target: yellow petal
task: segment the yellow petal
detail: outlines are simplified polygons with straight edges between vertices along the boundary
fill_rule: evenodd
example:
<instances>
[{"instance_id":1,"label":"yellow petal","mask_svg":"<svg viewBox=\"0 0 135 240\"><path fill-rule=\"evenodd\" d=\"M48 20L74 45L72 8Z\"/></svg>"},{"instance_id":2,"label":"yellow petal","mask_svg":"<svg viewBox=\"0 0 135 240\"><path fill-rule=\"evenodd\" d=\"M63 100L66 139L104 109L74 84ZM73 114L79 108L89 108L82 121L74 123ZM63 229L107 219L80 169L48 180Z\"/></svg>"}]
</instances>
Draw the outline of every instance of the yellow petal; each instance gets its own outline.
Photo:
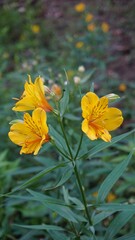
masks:
<instances>
[{"instance_id":1,"label":"yellow petal","mask_svg":"<svg viewBox=\"0 0 135 240\"><path fill-rule=\"evenodd\" d=\"M30 129L24 128L24 123L16 123L12 125L10 129L10 133L9 131L8 135L11 141L20 146L22 146L22 144L23 144L25 140L27 135L31 132L28 130Z\"/></svg>"},{"instance_id":2,"label":"yellow petal","mask_svg":"<svg viewBox=\"0 0 135 240\"><path fill-rule=\"evenodd\" d=\"M20 154L25 153L25 154L34 153L34 155L36 155L40 149L43 143L47 142L51 139L50 138L48 134L48 127L46 123L46 114L44 110L40 108L38 108L34 110L31 117L29 113L25 113L24 116L24 122L20 122L16 123L11 126L9 134L9 139L10 137L11 141L18 145L22 147Z\"/></svg>"},{"instance_id":3,"label":"yellow petal","mask_svg":"<svg viewBox=\"0 0 135 240\"><path fill-rule=\"evenodd\" d=\"M27 154L34 153L34 155L37 155L41 147L42 143L41 141L34 141L29 139L29 142L25 142L24 145L23 145L21 150L20 153L21 155L22 153Z\"/></svg>"},{"instance_id":4,"label":"yellow petal","mask_svg":"<svg viewBox=\"0 0 135 240\"><path fill-rule=\"evenodd\" d=\"M95 122L91 123L91 129L92 127L95 131L95 135L96 133L97 138L100 138L107 142L110 142L111 140L111 136L106 128L105 128L101 125L100 125Z\"/></svg>"},{"instance_id":5,"label":"yellow petal","mask_svg":"<svg viewBox=\"0 0 135 240\"><path fill-rule=\"evenodd\" d=\"M85 96L84 95L81 101L82 114L83 118L87 118L90 117L91 114L93 109L97 103L99 99L97 95L96 94L92 92L88 92Z\"/></svg>"},{"instance_id":6,"label":"yellow petal","mask_svg":"<svg viewBox=\"0 0 135 240\"><path fill-rule=\"evenodd\" d=\"M35 108L35 104L33 102L33 98L29 97L24 97L24 98L18 101L12 109L12 110L17 111L25 111L34 110Z\"/></svg>"},{"instance_id":7,"label":"yellow petal","mask_svg":"<svg viewBox=\"0 0 135 240\"><path fill-rule=\"evenodd\" d=\"M35 86L39 93L42 93L44 96L45 92L44 85L42 79L39 77L37 77L35 81Z\"/></svg>"},{"instance_id":8,"label":"yellow petal","mask_svg":"<svg viewBox=\"0 0 135 240\"><path fill-rule=\"evenodd\" d=\"M43 82L41 78L40 77L36 78L34 83L32 83L31 78L32 77L28 76L28 80L25 84L24 88L25 88L23 93L20 99L15 105L15 107L13 107L13 110L18 111L23 111L34 110L36 108L40 107L44 109L46 111L52 111L53 108L52 108L48 102L45 97L45 90Z\"/></svg>"},{"instance_id":9,"label":"yellow petal","mask_svg":"<svg viewBox=\"0 0 135 240\"><path fill-rule=\"evenodd\" d=\"M108 106L108 98L107 97L104 97L100 98L97 104L97 110L99 113L99 115L106 111Z\"/></svg>"},{"instance_id":10,"label":"yellow petal","mask_svg":"<svg viewBox=\"0 0 135 240\"><path fill-rule=\"evenodd\" d=\"M116 129L122 124L123 120L122 113L119 109L115 108L108 108L104 115L103 119L104 117L104 120L105 126L108 131L112 131Z\"/></svg>"},{"instance_id":11,"label":"yellow petal","mask_svg":"<svg viewBox=\"0 0 135 240\"><path fill-rule=\"evenodd\" d=\"M32 116L33 120L35 123L40 129L42 135L47 134L48 132L48 127L46 123L47 118L46 113L42 108L37 108L37 110L36 108L34 112L33 110Z\"/></svg>"},{"instance_id":12,"label":"yellow petal","mask_svg":"<svg viewBox=\"0 0 135 240\"><path fill-rule=\"evenodd\" d=\"M83 120L82 125L82 130L85 134L86 133L87 136L92 140L98 139L97 138L97 137L95 129L89 125L87 120L85 120L87 119Z\"/></svg>"}]
</instances>

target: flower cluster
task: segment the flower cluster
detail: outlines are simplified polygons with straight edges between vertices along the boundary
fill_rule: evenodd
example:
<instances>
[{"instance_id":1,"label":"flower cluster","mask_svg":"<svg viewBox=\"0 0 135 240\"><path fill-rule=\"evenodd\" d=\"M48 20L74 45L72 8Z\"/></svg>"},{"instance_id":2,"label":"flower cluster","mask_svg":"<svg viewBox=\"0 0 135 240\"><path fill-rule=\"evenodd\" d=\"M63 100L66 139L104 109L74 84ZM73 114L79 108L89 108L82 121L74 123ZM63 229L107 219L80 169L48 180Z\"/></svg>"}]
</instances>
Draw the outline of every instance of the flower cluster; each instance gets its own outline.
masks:
<instances>
[{"instance_id":1,"label":"flower cluster","mask_svg":"<svg viewBox=\"0 0 135 240\"><path fill-rule=\"evenodd\" d=\"M36 78L34 84L32 81L30 76L28 76L28 82L27 80L24 86L24 91L20 99L15 98L17 101L15 105L12 109L15 111L19 111L24 112L31 110L33 111L32 116L28 113L24 113L24 120L16 120L16 122L11 126L9 134L9 139L10 137L11 141L18 145L22 147L20 154L25 153L25 154L34 153L34 155L36 155L40 149L42 145L50 140L50 138L48 134L47 117L46 112L48 112L53 111L53 107L49 104L45 96L45 87L41 78L40 77Z\"/></svg>"},{"instance_id":2,"label":"flower cluster","mask_svg":"<svg viewBox=\"0 0 135 240\"><path fill-rule=\"evenodd\" d=\"M37 77L33 83L30 76L28 76L28 80L25 84L23 93L20 99L15 98L17 101L12 110L17 111L25 112L24 115L23 120L15 120L10 129L9 136L12 142L22 147L19 154L25 153L26 154L34 153L32 154L37 155L40 149L43 144L51 140L51 138L49 135L49 129L47 125L47 112L51 112L56 114L56 110L52 107L48 101L50 97L46 98L46 93L48 92L54 96L57 94L59 98L55 98L54 97L55 101L59 101L61 94L61 90L57 84L50 89L44 85L42 78ZM109 100L116 95L112 94L99 98L94 92L88 92L83 96L81 100L82 116L84 119L82 122L82 131L92 140L100 138L107 142L111 141L111 136L109 132L114 130L118 128L122 124L123 120L122 113L119 109L108 106ZM31 111L29 110L33 111L31 116L27 111Z\"/></svg>"}]
</instances>

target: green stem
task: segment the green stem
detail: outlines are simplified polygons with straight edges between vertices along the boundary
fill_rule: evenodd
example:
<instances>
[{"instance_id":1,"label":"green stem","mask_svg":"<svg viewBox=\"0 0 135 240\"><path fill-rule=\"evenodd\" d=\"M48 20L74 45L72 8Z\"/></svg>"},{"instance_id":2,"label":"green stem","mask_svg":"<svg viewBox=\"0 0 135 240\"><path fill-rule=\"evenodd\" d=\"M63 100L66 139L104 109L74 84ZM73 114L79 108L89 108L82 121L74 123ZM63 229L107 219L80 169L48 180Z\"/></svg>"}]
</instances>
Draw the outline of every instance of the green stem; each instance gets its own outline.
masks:
<instances>
[{"instance_id":1,"label":"green stem","mask_svg":"<svg viewBox=\"0 0 135 240\"><path fill-rule=\"evenodd\" d=\"M51 141L52 145L56 147L55 148L59 151L57 152L60 152L62 156L70 160L71 162L71 158L61 151L60 147L59 149L58 147L52 139Z\"/></svg>"},{"instance_id":2,"label":"green stem","mask_svg":"<svg viewBox=\"0 0 135 240\"><path fill-rule=\"evenodd\" d=\"M82 131L80 141L75 155L74 160L75 161L79 153L82 142L83 137L83 133Z\"/></svg>"},{"instance_id":3,"label":"green stem","mask_svg":"<svg viewBox=\"0 0 135 240\"><path fill-rule=\"evenodd\" d=\"M82 197L83 201L86 214L90 225L91 227L93 224L91 220L87 206L87 203L85 194L81 181L80 177L76 164L74 166L74 170L76 177L79 187Z\"/></svg>"},{"instance_id":4,"label":"green stem","mask_svg":"<svg viewBox=\"0 0 135 240\"><path fill-rule=\"evenodd\" d=\"M75 177L76 175L76 180L77 180L80 191L82 198L85 210L86 216L87 216L90 227L92 227L93 224L90 216L89 213L87 205L87 203L84 189L83 188L80 177L77 167L75 163L75 161L77 157L81 146L83 134L81 136L80 142L76 152L75 157L73 157L72 152L69 145L65 132L63 124L61 119L59 116L59 120L60 124L63 134L65 141L69 152L70 158L71 156L71 161L74 169ZM94 232L93 232L91 228L90 230L95 240Z\"/></svg>"},{"instance_id":5,"label":"green stem","mask_svg":"<svg viewBox=\"0 0 135 240\"><path fill-rule=\"evenodd\" d=\"M72 151L71 150L66 136L63 124L61 119L59 116L59 120L60 124L63 134L63 135L65 139L66 144L70 155L71 159L73 159Z\"/></svg>"}]
</instances>

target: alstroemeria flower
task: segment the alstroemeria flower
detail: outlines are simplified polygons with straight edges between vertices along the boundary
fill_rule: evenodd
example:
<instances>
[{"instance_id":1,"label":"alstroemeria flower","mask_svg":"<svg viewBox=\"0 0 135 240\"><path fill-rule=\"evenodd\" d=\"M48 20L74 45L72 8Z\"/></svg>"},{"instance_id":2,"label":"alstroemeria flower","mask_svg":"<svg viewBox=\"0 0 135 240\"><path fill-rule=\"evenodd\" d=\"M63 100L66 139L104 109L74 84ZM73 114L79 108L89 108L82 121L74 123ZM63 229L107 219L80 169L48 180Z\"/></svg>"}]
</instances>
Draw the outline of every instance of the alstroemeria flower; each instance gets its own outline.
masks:
<instances>
[{"instance_id":1,"label":"alstroemeria flower","mask_svg":"<svg viewBox=\"0 0 135 240\"><path fill-rule=\"evenodd\" d=\"M50 140L50 138L48 134L48 127L46 123L46 118L47 120L46 113L42 108L37 108L32 112L32 116L31 117L29 113L25 113L24 116L24 121L19 121L11 126L9 134L8 134L11 141L16 144L22 147L20 153L20 154L24 153L27 154L34 153L34 155L38 154L39 151L42 145Z\"/></svg>"},{"instance_id":2,"label":"alstroemeria flower","mask_svg":"<svg viewBox=\"0 0 135 240\"><path fill-rule=\"evenodd\" d=\"M107 142L111 141L111 136L108 131L112 131L116 129L122 124L123 120L122 113L119 109L111 107L108 107L108 98L104 96L105 97L99 98L95 93L91 92L88 92L82 99L81 101L82 115L84 119L82 123L82 131L92 140L94 140L100 138L105 141Z\"/></svg>"},{"instance_id":3,"label":"alstroemeria flower","mask_svg":"<svg viewBox=\"0 0 135 240\"><path fill-rule=\"evenodd\" d=\"M33 110L39 107L40 107L46 111L52 111L53 109L46 99L45 96L45 87L41 78L39 77L36 78L34 84L32 81L30 75L28 77L28 82L27 80L24 87L24 91L20 99L15 99L18 100L15 105L16 106L12 108L12 110L17 111L24 111Z\"/></svg>"}]
</instances>

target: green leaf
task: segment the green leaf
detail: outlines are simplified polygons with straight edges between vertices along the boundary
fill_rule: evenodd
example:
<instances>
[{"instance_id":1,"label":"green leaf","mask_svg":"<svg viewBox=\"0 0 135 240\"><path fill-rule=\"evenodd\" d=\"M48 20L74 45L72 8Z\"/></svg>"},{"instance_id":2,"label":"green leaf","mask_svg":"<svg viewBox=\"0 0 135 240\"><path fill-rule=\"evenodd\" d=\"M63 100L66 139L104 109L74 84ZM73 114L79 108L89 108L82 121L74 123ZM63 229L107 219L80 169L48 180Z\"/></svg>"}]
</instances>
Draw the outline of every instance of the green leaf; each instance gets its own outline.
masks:
<instances>
[{"instance_id":1,"label":"green leaf","mask_svg":"<svg viewBox=\"0 0 135 240\"><path fill-rule=\"evenodd\" d=\"M114 211L102 212L98 214L94 215L92 221L94 226L95 225L97 224L106 218L110 216L114 213L116 212L116 210Z\"/></svg>"},{"instance_id":2,"label":"green leaf","mask_svg":"<svg viewBox=\"0 0 135 240\"><path fill-rule=\"evenodd\" d=\"M135 212L124 212L126 211L119 213L113 220L107 229L105 236L105 240L112 240L113 238L126 223L133 217L134 213Z\"/></svg>"},{"instance_id":3,"label":"green leaf","mask_svg":"<svg viewBox=\"0 0 135 240\"><path fill-rule=\"evenodd\" d=\"M91 92L94 92L94 83L92 82L90 89Z\"/></svg>"},{"instance_id":4,"label":"green leaf","mask_svg":"<svg viewBox=\"0 0 135 240\"><path fill-rule=\"evenodd\" d=\"M59 134L59 132L54 129L50 124L49 126L49 133L54 139L55 143L58 147L63 149L66 154L67 154L68 150L67 146L65 142L65 139L61 136L63 135Z\"/></svg>"},{"instance_id":5,"label":"green leaf","mask_svg":"<svg viewBox=\"0 0 135 240\"><path fill-rule=\"evenodd\" d=\"M128 211L128 212L130 211L135 213L135 204L124 204L118 203L110 204L112 203L108 203L104 204L101 204L97 205L97 210L102 211Z\"/></svg>"},{"instance_id":6,"label":"green leaf","mask_svg":"<svg viewBox=\"0 0 135 240\"><path fill-rule=\"evenodd\" d=\"M58 168L66 166L65 165L65 163L61 163L61 164L54 166L49 167L42 171L37 174L25 182L21 185L13 189L11 193L14 193L15 191L19 191L17 190L23 189L27 187L36 182L47 174L53 171Z\"/></svg>"},{"instance_id":7,"label":"green leaf","mask_svg":"<svg viewBox=\"0 0 135 240\"><path fill-rule=\"evenodd\" d=\"M65 240L63 239L67 240L70 240L70 238L69 238L63 233L61 233L57 231L48 231L48 232L52 238L54 240Z\"/></svg>"},{"instance_id":8,"label":"green leaf","mask_svg":"<svg viewBox=\"0 0 135 240\"><path fill-rule=\"evenodd\" d=\"M62 118L67 108L69 101L69 87L70 86L66 85L63 96L59 103L60 103L60 115Z\"/></svg>"},{"instance_id":9,"label":"green leaf","mask_svg":"<svg viewBox=\"0 0 135 240\"><path fill-rule=\"evenodd\" d=\"M34 239L31 237L35 236L35 231L31 230L32 231L30 231L25 234L23 234L22 238L21 236L19 240L27 240ZM39 230L36 231L37 233L38 231Z\"/></svg>"},{"instance_id":10,"label":"green leaf","mask_svg":"<svg viewBox=\"0 0 135 240\"><path fill-rule=\"evenodd\" d=\"M113 186L121 176L125 170L133 154L133 152L131 152L128 157L128 158L124 160L116 166L113 170L102 183L98 192L98 201L102 202L103 201L104 201L109 192Z\"/></svg>"},{"instance_id":11,"label":"green leaf","mask_svg":"<svg viewBox=\"0 0 135 240\"><path fill-rule=\"evenodd\" d=\"M45 206L53 211L57 213L61 216L69 221L77 223L79 221L86 221L86 219L84 217L80 216L79 215L74 213L62 200L60 200L50 197L47 196L42 194L28 189L28 192L34 197L33 199L38 201L42 203Z\"/></svg>"},{"instance_id":12,"label":"green leaf","mask_svg":"<svg viewBox=\"0 0 135 240\"><path fill-rule=\"evenodd\" d=\"M66 167L63 171L63 172L62 176L58 182L54 187L44 188L43 187L43 191L50 190L54 189L61 186L62 185L72 176L73 171L74 170L70 168L72 167L67 166L69 167Z\"/></svg>"},{"instance_id":13,"label":"green leaf","mask_svg":"<svg viewBox=\"0 0 135 240\"><path fill-rule=\"evenodd\" d=\"M94 74L96 70L97 69L94 69L90 71L85 77L81 79L81 83L85 83L90 79L91 79Z\"/></svg>"},{"instance_id":14,"label":"green leaf","mask_svg":"<svg viewBox=\"0 0 135 240\"><path fill-rule=\"evenodd\" d=\"M0 166L1 164L7 157L8 150L4 150L3 152L0 152Z\"/></svg>"},{"instance_id":15,"label":"green leaf","mask_svg":"<svg viewBox=\"0 0 135 240\"><path fill-rule=\"evenodd\" d=\"M61 178L55 187L58 187L62 185L72 176L73 171L74 170L70 168L72 167L68 168L70 167L64 169L63 174Z\"/></svg>"},{"instance_id":16,"label":"green leaf","mask_svg":"<svg viewBox=\"0 0 135 240\"><path fill-rule=\"evenodd\" d=\"M61 227L53 225L48 225L44 224L40 225L27 225L13 224L14 226L24 228L38 230L54 230L59 231L63 231L65 230Z\"/></svg>"},{"instance_id":17,"label":"green leaf","mask_svg":"<svg viewBox=\"0 0 135 240\"><path fill-rule=\"evenodd\" d=\"M135 240L135 234L131 234L133 233L126 235L118 238L114 240Z\"/></svg>"},{"instance_id":18,"label":"green leaf","mask_svg":"<svg viewBox=\"0 0 135 240\"><path fill-rule=\"evenodd\" d=\"M103 150L109 147L118 142L127 137L131 134L135 132L135 129L133 129L133 130L126 133L125 133L113 138L111 142L107 143L108 142L103 142L92 148L91 150L87 151L87 153L83 154L84 155L77 157L80 159L86 160L85 159L93 157L94 155Z\"/></svg>"}]
</instances>

